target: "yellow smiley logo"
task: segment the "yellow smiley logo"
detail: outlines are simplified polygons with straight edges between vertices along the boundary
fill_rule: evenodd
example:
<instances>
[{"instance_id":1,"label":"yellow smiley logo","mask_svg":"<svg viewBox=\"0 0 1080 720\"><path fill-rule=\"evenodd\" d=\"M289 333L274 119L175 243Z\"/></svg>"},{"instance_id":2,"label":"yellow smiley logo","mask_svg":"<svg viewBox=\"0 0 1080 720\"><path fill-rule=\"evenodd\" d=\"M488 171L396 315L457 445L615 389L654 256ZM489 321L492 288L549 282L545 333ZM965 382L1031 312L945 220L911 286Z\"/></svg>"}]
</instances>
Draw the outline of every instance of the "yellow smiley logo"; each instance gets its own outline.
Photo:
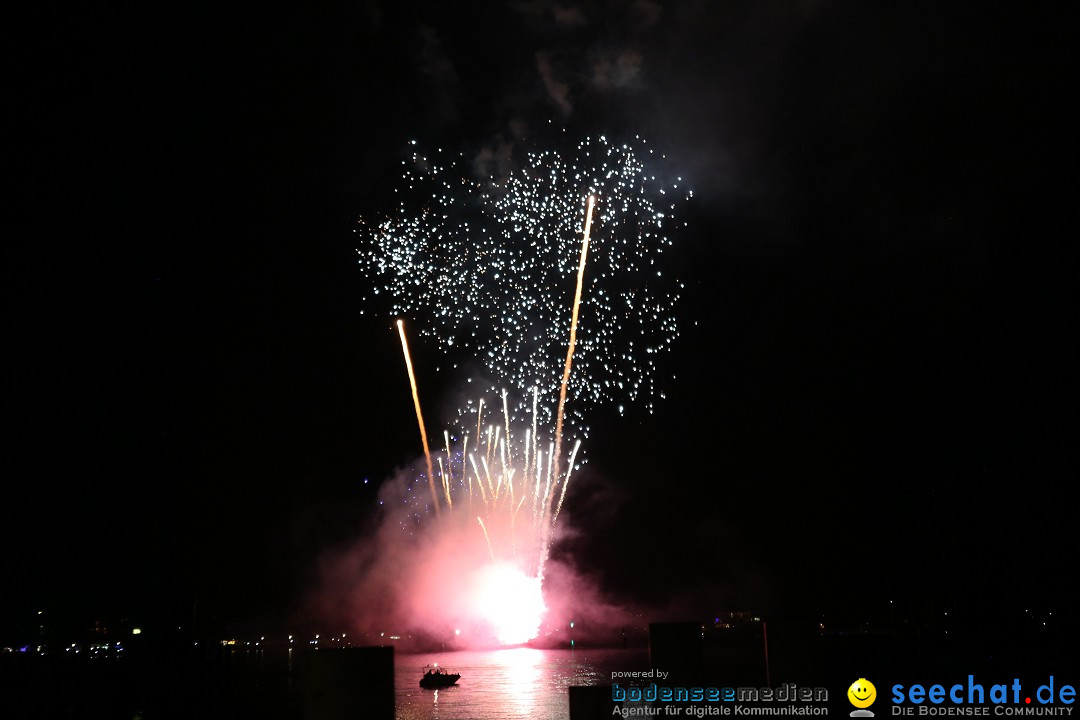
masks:
<instances>
[{"instance_id":1,"label":"yellow smiley logo","mask_svg":"<svg viewBox=\"0 0 1080 720\"><path fill-rule=\"evenodd\" d=\"M862 709L868 707L873 704L876 698L876 689L874 685L864 678L860 678L851 685L848 689L847 695L849 700L854 707Z\"/></svg>"}]
</instances>

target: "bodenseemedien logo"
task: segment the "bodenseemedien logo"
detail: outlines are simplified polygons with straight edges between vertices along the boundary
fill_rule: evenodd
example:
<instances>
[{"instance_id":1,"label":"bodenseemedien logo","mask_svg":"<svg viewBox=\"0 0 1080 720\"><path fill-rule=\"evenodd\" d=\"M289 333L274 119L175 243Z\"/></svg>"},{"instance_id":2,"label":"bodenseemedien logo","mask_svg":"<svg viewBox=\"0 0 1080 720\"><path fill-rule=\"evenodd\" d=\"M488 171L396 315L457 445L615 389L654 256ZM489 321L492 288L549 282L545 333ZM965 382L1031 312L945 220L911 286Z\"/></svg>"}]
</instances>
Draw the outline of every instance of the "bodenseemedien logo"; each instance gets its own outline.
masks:
<instances>
[{"instance_id":1,"label":"bodenseemedien logo","mask_svg":"<svg viewBox=\"0 0 1080 720\"><path fill-rule=\"evenodd\" d=\"M848 688L847 695L848 699L856 709L850 713L850 717L874 717L874 713L868 709L874 702L876 698L876 688L872 683L864 678L859 678Z\"/></svg>"}]
</instances>

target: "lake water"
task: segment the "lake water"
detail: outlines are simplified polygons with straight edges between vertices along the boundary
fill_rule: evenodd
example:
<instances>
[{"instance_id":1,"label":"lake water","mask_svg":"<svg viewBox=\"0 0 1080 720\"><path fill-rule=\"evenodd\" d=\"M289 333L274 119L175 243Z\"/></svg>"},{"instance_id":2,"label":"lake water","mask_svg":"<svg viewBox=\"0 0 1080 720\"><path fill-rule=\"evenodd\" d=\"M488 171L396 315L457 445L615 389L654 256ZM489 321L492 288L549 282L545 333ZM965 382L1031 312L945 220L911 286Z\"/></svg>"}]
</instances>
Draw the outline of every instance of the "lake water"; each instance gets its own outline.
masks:
<instances>
[{"instance_id":1,"label":"lake water","mask_svg":"<svg viewBox=\"0 0 1080 720\"><path fill-rule=\"evenodd\" d=\"M305 720L305 690L312 653L271 647L218 649L202 655L129 656L89 659L86 653L0 654L0 717L52 720L143 720L259 718L263 720ZM610 684L612 671L648 669L648 649L548 649L514 648L486 651L421 654L394 653L395 712L397 720L569 720L569 687ZM435 691L418 687L424 668L435 664L462 674L457 685Z\"/></svg>"},{"instance_id":2,"label":"lake water","mask_svg":"<svg viewBox=\"0 0 1080 720\"><path fill-rule=\"evenodd\" d=\"M604 685L611 683L611 672L648 669L648 652L642 649L538 649L524 647L489 651L422 654L399 654L395 656L396 718L400 720L569 720L569 687ZM424 690L418 684L425 667L435 664L462 675L457 685L439 690Z\"/></svg>"},{"instance_id":3,"label":"lake water","mask_svg":"<svg viewBox=\"0 0 1080 720\"><path fill-rule=\"evenodd\" d=\"M0 717L30 720L234 720L239 717L266 720L305 720L318 715L311 710L322 671L315 667L327 651L279 645L199 648L198 652L139 652L134 643L129 652L100 656L63 650L43 653L0 651ZM992 637L957 645L946 639L849 636L789 639L776 632L766 665L759 639L732 637L705 645L704 664L709 683L726 686L777 687L781 682L828 689L833 710L847 714L845 691L855 677L896 678L919 672L921 677L952 677L959 672L994 678L1019 678L1024 687L1036 688L1052 675L1060 679L1075 677L1075 644L1053 639L1006 643ZM615 671L630 672L652 668L648 647L613 648L541 649L526 648L421 654L393 652L394 716L399 720L570 720L570 688L595 686L601 698ZM349 666L349 672L334 676L347 699L344 716L364 720L363 698L357 703L354 690L372 676ZM425 667L435 665L462 674L457 686L436 690L421 689L418 684ZM366 649L353 656L362 665L374 656ZM375 659L389 672L390 656ZM670 660L661 659L660 666L671 670Z\"/></svg>"}]
</instances>

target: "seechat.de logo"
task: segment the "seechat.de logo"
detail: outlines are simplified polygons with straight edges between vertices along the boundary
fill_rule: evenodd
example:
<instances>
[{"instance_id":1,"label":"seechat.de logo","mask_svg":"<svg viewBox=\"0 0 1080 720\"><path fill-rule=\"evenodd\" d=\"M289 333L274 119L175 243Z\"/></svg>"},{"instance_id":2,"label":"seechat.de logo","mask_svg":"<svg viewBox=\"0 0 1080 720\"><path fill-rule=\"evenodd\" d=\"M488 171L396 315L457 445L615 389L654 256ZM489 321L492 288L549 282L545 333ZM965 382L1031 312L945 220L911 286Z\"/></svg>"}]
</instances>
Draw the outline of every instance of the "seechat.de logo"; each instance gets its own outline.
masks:
<instances>
[{"instance_id":1,"label":"seechat.de logo","mask_svg":"<svg viewBox=\"0 0 1080 720\"><path fill-rule=\"evenodd\" d=\"M847 695L848 699L856 709L850 713L850 717L874 717L874 713L866 708L870 707L874 702L876 698L876 688L872 683L864 678L859 678L848 688Z\"/></svg>"}]
</instances>

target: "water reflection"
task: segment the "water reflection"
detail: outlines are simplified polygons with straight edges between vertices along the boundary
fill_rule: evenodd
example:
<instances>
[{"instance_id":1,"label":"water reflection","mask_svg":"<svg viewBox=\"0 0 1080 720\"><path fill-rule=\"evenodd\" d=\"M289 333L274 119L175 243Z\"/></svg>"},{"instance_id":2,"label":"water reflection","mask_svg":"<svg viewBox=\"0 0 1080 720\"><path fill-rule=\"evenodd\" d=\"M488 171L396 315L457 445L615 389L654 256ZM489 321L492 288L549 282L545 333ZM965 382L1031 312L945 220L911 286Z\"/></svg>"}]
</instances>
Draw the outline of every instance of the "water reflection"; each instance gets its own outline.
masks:
<instances>
[{"instance_id":1,"label":"water reflection","mask_svg":"<svg viewBox=\"0 0 1080 720\"><path fill-rule=\"evenodd\" d=\"M316 651L312 648L199 647L189 655L146 662L139 656L92 657L90 653L54 653L57 657L0 652L0 689L4 689L4 717L69 717L74 707L86 709L79 717L135 718L137 712L145 718L196 717L205 719L255 717L261 720L302 720L305 716L307 670ZM609 683L613 670L625 671L648 667L647 651L635 656L632 651L605 649L514 649L394 655L395 715L400 720L569 720L568 687ZM418 685L425 666L437 664L461 673L458 685L429 691Z\"/></svg>"},{"instance_id":2,"label":"water reflection","mask_svg":"<svg viewBox=\"0 0 1080 720\"><path fill-rule=\"evenodd\" d=\"M524 716L534 716L537 693L544 689L541 676L540 665L545 653L537 649L529 648L515 648L494 652L496 662L504 667L506 673L505 692L509 695L508 702Z\"/></svg>"},{"instance_id":3,"label":"water reflection","mask_svg":"<svg viewBox=\"0 0 1080 720\"><path fill-rule=\"evenodd\" d=\"M505 650L395 655L396 718L402 720L569 720L568 688L573 685L593 685L608 682L612 670L647 667L647 653L636 655L631 651L609 649L571 650L546 650L531 648L514 648ZM462 674L458 684L437 690L425 690L417 685L425 667L437 662Z\"/></svg>"}]
</instances>

